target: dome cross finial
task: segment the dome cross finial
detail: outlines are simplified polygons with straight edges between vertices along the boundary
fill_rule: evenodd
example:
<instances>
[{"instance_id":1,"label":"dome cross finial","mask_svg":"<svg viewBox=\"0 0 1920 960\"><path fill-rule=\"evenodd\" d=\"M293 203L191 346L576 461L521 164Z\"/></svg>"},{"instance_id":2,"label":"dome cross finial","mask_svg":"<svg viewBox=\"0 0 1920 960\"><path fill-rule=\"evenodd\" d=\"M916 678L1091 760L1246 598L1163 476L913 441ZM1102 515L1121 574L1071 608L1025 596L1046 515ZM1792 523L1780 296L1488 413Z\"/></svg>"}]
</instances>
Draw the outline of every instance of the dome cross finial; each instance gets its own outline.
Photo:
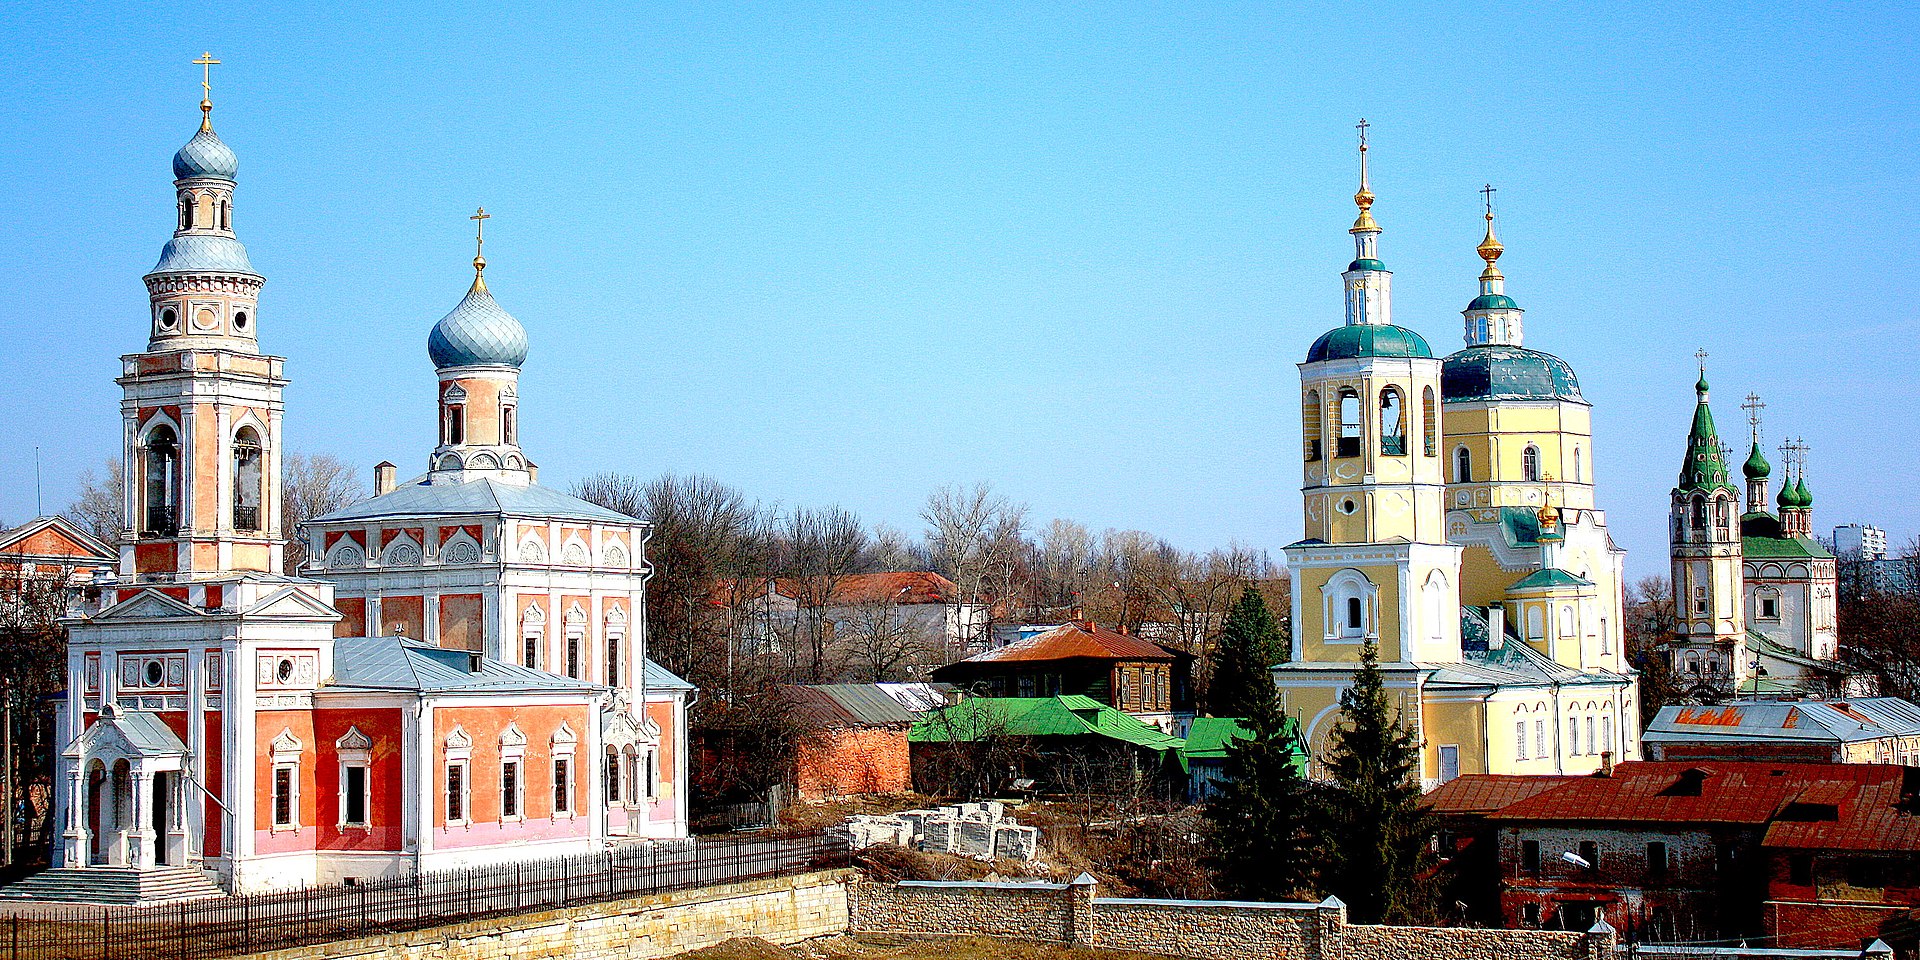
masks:
<instances>
[{"instance_id":1,"label":"dome cross finial","mask_svg":"<svg viewBox=\"0 0 1920 960\"><path fill-rule=\"evenodd\" d=\"M483 254L484 239L483 234L484 220L491 218L481 206L470 219L476 222L476 255L473 261L473 265L476 271L475 286L484 289L483 275L486 264Z\"/></svg>"},{"instance_id":2,"label":"dome cross finial","mask_svg":"<svg viewBox=\"0 0 1920 960\"><path fill-rule=\"evenodd\" d=\"M210 76L211 66L221 64L220 60L213 58L209 52L203 52L202 56L192 62L203 67L203 99L200 106L203 112L202 130L211 130L210 117L212 106L210 95Z\"/></svg>"},{"instance_id":3,"label":"dome cross finial","mask_svg":"<svg viewBox=\"0 0 1920 960\"><path fill-rule=\"evenodd\" d=\"M1370 189L1368 169L1369 134L1370 123L1363 118L1357 123L1360 170L1360 186L1353 199L1360 212L1350 232L1357 234L1365 232L1378 233L1380 229L1369 212L1375 198Z\"/></svg>"},{"instance_id":4,"label":"dome cross finial","mask_svg":"<svg viewBox=\"0 0 1920 960\"><path fill-rule=\"evenodd\" d=\"M1497 279L1500 275L1496 263L1505 250L1496 237L1493 226L1495 217L1493 200L1497 189L1488 182L1480 192L1484 197L1486 228L1486 233L1476 252L1487 264L1481 279Z\"/></svg>"}]
</instances>

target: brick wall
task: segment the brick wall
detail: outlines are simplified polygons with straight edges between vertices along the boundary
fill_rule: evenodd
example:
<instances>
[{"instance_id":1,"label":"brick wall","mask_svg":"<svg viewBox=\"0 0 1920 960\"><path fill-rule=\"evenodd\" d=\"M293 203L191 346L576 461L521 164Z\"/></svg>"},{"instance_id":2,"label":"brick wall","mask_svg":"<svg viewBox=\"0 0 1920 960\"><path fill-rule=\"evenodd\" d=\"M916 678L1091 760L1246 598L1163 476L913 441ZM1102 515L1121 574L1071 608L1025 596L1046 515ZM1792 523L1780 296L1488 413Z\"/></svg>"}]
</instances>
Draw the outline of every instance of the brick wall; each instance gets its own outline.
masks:
<instances>
[{"instance_id":1,"label":"brick wall","mask_svg":"<svg viewBox=\"0 0 1920 960\"><path fill-rule=\"evenodd\" d=\"M911 789L910 755L906 729L902 727L834 728L800 740L796 758L798 795L803 799L822 799L848 795L898 793Z\"/></svg>"},{"instance_id":2,"label":"brick wall","mask_svg":"<svg viewBox=\"0 0 1920 960\"><path fill-rule=\"evenodd\" d=\"M648 960L703 948L737 937L759 937L775 943L790 943L846 933L849 871L831 871L768 879L472 922L417 931L255 954L247 960L523 960L540 957L563 957L572 960Z\"/></svg>"}]
</instances>

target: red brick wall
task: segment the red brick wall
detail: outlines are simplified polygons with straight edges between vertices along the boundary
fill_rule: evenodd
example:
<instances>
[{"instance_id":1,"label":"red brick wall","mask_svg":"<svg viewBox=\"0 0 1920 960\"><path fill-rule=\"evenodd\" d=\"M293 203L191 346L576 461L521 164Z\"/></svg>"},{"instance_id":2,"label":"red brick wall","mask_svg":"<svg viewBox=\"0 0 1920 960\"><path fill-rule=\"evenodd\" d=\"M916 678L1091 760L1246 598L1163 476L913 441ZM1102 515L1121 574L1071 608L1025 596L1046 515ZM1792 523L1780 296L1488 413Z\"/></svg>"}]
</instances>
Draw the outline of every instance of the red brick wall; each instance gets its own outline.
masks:
<instances>
[{"instance_id":1,"label":"red brick wall","mask_svg":"<svg viewBox=\"0 0 1920 960\"><path fill-rule=\"evenodd\" d=\"M911 787L908 739L906 729L870 728L827 730L801 741L796 755L798 794L803 799L820 799L835 796L905 792Z\"/></svg>"}]
</instances>

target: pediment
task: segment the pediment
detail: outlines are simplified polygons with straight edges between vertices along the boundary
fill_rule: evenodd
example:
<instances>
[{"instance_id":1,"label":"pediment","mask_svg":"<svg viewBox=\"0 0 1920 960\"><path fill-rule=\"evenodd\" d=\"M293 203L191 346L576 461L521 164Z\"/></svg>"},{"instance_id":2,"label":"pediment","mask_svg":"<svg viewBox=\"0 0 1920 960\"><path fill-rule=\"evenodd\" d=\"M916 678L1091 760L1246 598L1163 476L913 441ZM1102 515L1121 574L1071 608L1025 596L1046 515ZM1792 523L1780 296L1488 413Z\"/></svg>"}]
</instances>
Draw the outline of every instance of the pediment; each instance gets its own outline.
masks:
<instances>
[{"instance_id":1,"label":"pediment","mask_svg":"<svg viewBox=\"0 0 1920 960\"><path fill-rule=\"evenodd\" d=\"M117 620L162 619L185 617L204 617L204 612L184 602L149 588L102 611L91 619L95 621Z\"/></svg>"},{"instance_id":2,"label":"pediment","mask_svg":"<svg viewBox=\"0 0 1920 960\"><path fill-rule=\"evenodd\" d=\"M340 750L355 750L366 751L371 750L372 740L356 726L352 726L348 732L336 741L336 748Z\"/></svg>"},{"instance_id":3,"label":"pediment","mask_svg":"<svg viewBox=\"0 0 1920 960\"><path fill-rule=\"evenodd\" d=\"M337 610L296 587L289 586L266 597L244 612L247 617L262 617L339 620L341 616Z\"/></svg>"},{"instance_id":4,"label":"pediment","mask_svg":"<svg viewBox=\"0 0 1920 960\"><path fill-rule=\"evenodd\" d=\"M524 747L527 743L527 739L524 733L518 728L517 724L510 722L508 726L500 735L500 746L505 747Z\"/></svg>"},{"instance_id":5,"label":"pediment","mask_svg":"<svg viewBox=\"0 0 1920 960\"><path fill-rule=\"evenodd\" d=\"M550 741L556 745L577 743L577 736L568 724L563 722L553 735Z\"/></svg>"},{"instance_id":6,"label":"pediment","mask_svg":"<svg viewBox=\"0 0 1920 960\"><path fill-rule=\"evenodd\" d=\"M290 728L285 728L270 743L270 752L276 759L288 755L297 756L303 749L303 743L291 732Z\"/></svg>"},{"instance_id":7,"label":"pediment","mask_svg":"<svg viewBox=\"0 0 1920 960\"><path fill-rule=\"evenodd\" d=\"M456 726L445 739L445 746L449 749L471 749L473 742L471 738L465 731L463 727Z\"/></svg>"}]
</instances>

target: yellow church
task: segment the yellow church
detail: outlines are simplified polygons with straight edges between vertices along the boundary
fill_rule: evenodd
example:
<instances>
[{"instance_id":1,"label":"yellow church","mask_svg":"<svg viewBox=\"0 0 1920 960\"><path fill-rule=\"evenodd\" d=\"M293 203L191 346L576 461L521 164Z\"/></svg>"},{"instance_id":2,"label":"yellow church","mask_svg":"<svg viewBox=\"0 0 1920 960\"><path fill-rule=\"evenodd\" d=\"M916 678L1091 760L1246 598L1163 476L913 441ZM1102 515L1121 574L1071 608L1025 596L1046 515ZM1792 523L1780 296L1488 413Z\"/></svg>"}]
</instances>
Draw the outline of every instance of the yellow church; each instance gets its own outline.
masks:
<instances>
[{"instance_id":1,"label":"yellow church","mask_svg":"<svg viewBox=\"0 0 1920 960\"><path fill-rule=\"evenodd\" d=\"M1392 322L1391 274L1380 259L1363 122L1354 260L1345 271L1345 323L1315 340L1300 368L1302 406L1304 538L1285 549L1292 580L1292 641L1289 661L1273 668L1285 711L1299 719L1317 774L1365 643L1376 642L1387 689L1423 744L1422 779L1429 788L1464 773L1578 774L1639 756L1636 685L1622 648L1624 553L1612 542L1595 499L1591 409L1570 366L1558 357L1522 346L1522 311L1505 292L1489 187L1479 293L1464 311L1466 348L1438 360L1421 334Z\"/></svg>"}]
</instances>

